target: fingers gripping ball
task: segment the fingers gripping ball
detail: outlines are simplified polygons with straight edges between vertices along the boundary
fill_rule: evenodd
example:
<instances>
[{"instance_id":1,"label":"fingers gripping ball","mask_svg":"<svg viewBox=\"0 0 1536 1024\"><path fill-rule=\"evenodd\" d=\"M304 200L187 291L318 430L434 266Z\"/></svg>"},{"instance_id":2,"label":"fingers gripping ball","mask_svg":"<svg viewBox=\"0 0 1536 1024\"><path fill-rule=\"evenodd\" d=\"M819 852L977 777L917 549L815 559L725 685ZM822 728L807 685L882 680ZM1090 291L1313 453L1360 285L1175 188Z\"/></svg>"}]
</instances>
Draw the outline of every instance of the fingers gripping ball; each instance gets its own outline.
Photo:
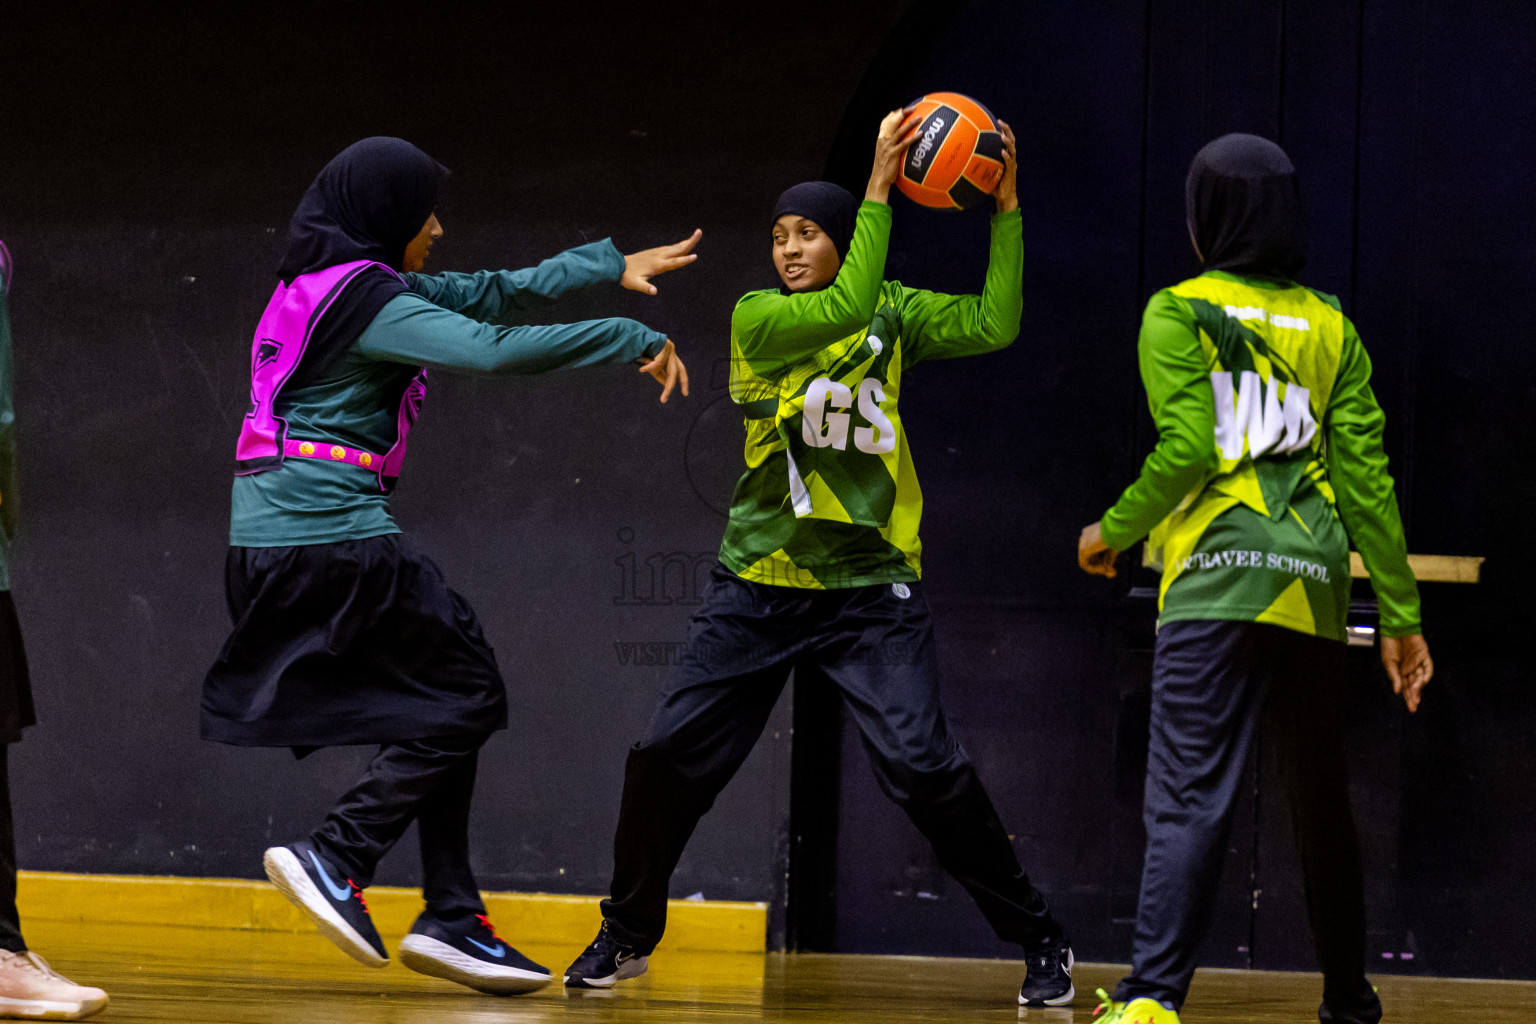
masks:
<instances>
[{"instance_id":1,"label":"fingers gripping ball","mask_svg":"<svg viewBox=\"0 0 1536 1024\"><path fill-rule=\"evenodd\" d=\"M981 103L959 93L936 92L925 95L913 104L914 112L922 118L916 138L909 147L896 183L899 190L918 204L937 209L965 209L983 200L996 188L1004 173L1004 145L994 117Z\"/></svg>"}]
</instances>

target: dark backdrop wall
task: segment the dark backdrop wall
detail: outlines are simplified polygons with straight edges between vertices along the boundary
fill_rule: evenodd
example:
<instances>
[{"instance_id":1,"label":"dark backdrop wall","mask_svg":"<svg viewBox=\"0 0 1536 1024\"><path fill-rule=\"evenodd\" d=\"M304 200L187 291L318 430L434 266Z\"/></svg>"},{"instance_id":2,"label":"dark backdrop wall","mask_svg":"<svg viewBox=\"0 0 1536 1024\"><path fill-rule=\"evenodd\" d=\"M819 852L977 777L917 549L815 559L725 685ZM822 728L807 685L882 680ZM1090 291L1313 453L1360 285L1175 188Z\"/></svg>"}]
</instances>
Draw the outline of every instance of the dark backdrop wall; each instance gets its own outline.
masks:
<instances>
[{"instance_id":1,"label":"dark backdrop wall","mask_svg":"<svg viewBox=\"0 0 1536 1024\"><path fill-rule=\"evenodd\" d=\"M1397 0L1057 3L821 4L811 29L791 32L782 18L702 4L592 5L568 13L369 7L377 15L232 18L193 9L83 17L58 7L8 13L0 48L0 233L16 252L15 325L24 525L13 573L44 721L13 754L22 866L66 870L256 876L260 848L307 830L364 755L339 749L296 764L283 752L218 748L196 740L197 687L227 628L220 587L232 439L245 405L247 348L297 196L324 159L360 135L410 137L455 171L433 260L442 270L519 265L609 233L627 250L705 230L698 265L660 280L660 297L594 292L557 311L560 319L622 312L672 332L693 370L695 396L662 409L626 368L501 381L439 375L395 504L398 517L478 608L510 683L513 723L485 757L474 854L487 887L602 892L625 747L641 734L720 532L742 432L725 399L726 324L734 298L771 280L762 222L779 188L821 173L859 188L879 114L932 88L979 96L1019 131L1027 261L1025 331L1007 353L919 368L904 408L928 500L924 559L948 674L946 702L1032 873L1061 909L1085 959L1124 959L1136 892L1151 620L1145 573L1109 586L1077 573L1074 539L1131 478L1153 438L1133 364L1136 323L1148 293L1195 272L1182 230L1182 173L1199 144L1229 129L1276 136L1300 165L1314 243L1308 283L1340 294L1372 353L1413 551L1490 557L1482 585L1426 588L1426 617L1441 674L1415 719L1396 708L1367 651L1355 666L1356 794L1367 843L1373 954L1385 969L1530 977L1531 892L1522 854L1535 841L1536 702L1519 646L1534 555L1512 535L1536 490L1518 455L1531 444L1532 227L1531 12L1524 4L1426 5ZM826 695L808 687L788 701L685 855L673 893L774 901L774 939L803 948L1010 955L879 792ZM1207 962L1279 968L1310 965L1273 766L1261 758L1253 801L1241 809ZM898 200L889 276L929 288L973 291L981 282L986 217L934 215ZM387 861L383 883L416 879L410 850Z\"/></svg>"}]
</instances>

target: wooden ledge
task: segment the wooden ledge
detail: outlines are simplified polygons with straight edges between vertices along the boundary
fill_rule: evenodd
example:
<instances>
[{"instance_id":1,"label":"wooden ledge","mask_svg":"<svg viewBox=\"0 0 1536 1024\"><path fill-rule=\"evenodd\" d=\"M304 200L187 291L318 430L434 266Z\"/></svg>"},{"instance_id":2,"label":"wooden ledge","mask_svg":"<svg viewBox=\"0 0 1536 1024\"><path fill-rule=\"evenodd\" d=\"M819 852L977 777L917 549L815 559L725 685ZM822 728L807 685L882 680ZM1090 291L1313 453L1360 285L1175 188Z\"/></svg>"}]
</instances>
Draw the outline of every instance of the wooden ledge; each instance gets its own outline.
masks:
<instances>
[{"instance_id":1,"label":"wooden ledge","mask_svg":"<svg viewBox=\"0 0 1536 1024\"><path fill-rule=\"evenodd\" d=\"M314 926L269 883L254 880L157 876L128 876L19 871L17 903L23 920L113 924L172 925L266 931L310 931ZM583 946L591 940L601 922L599 897L536 893L485 892L486 910L500 932L516 943ZM761 902L670 900L664 949L762 953L766 947L767 905ZM379 930L387 939L404 935L424 906L419 891L374 885L367 890L368 905Z\"/></svg>"},{"instance_id":2,"label":"wooden ledge","mask_svg":"<svg viewBox=\"0 0 1536 1024\"><path fill-rule=\"evenodd\" d=\"M1408 559L1409 565L1417 580L1424 582L1440 582L1474 584L1480 582L1480 573L1484 558L1473 556L1418 555L1409 554ZM1369 578L1359 552L1350 551L1351 576L1361 579Z\"/></svg>"}]
</instances>

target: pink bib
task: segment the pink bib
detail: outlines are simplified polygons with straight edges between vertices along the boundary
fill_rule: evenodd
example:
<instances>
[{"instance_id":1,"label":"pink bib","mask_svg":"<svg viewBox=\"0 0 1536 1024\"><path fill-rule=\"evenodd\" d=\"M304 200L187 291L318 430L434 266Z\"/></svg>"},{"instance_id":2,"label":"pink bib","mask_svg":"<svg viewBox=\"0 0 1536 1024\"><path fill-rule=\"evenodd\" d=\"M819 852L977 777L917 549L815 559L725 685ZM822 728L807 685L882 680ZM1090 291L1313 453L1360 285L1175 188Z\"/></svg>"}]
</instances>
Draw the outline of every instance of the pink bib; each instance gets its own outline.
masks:
<instances>
[{"instance_id":1,"label":"pink bib","mask_svg":"<svg viewBox=\"0 0 1536 1024\"><path fill-rule=\"evenodd\" d=\"M382 491L388 493L396 483L406 451L407 436L418 415L425 396L425 369L419 371L402 396L397 417L397 439L383 456L354 449L327 440L289 438L287 422L274 409L280 392L296 371L307 350L317 324L341 292L364 269L375 265L396 274L383 263L364 260L341 264L295 278L291 284L279 283L258 325L253 342L251 361L251 408L244 419L237 443L237 475L247 475L277 468L287 456L340 461L375 470Z\"/></svg>"}]
</instances>

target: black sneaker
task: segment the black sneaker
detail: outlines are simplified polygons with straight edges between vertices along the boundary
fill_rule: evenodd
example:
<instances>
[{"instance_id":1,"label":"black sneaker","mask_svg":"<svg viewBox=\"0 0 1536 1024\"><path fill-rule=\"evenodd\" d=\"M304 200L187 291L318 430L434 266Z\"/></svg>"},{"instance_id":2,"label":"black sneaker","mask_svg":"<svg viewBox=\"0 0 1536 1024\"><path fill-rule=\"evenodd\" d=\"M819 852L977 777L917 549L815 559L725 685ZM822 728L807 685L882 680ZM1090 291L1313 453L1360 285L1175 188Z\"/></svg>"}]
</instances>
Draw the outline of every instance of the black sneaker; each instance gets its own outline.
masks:
<instances>
[{"instance_id":1,"label":"black sneaker","mask_svg":"<svg viewBox=\"0 0 1536 1024\"><path fill-rule=\"evenodd\" d=\"M320 931L347 954L366 966L382 968L389 962L385 947L371 919L362 890L307 840L285 846L266 849L263 861L267 877L287 898L307 914Z\"/></svg>"},{"instance_id":2,"label":"black sneaker","mask_svg":"<svg viewBox=\"0 0 1536 1024\"><path fill-rule=\"evenodd\" d=\"M612 937L608 922L604 921L595 939L565 972L564 983L569 988L610 988L618 981L640 976L647 971L648 956L621 944Z\"/></svg>"},{"instance_id":3,"label":"black sneaker","mask_svg":"<svg viewBox=\"0 0 1536 1024\"><path fill-rule=\"evenodd\" d=\"M411 931L400 943L398 955L402 965L416 972L450 981L493 995L509 995L530 992L548 984L552 979L551 971L524 956L498 936L486 915L478 915L467 925L451 926L423 914L418 918Z\"/></svg>"},{"instance_id":4,"label":"black sneaker","mask_svg":"<svg viewBox=\"0 0 1536 1024\"><path fill-rule=\"evenodd\" d=\"M1067 939L1059 939L1026 955L1027 973L1017 998L1020 1005L1038 1007L1067 1005L1075 996L1071 973L1075 962L1073 952Z\"/></svg>"}]
</instances>

